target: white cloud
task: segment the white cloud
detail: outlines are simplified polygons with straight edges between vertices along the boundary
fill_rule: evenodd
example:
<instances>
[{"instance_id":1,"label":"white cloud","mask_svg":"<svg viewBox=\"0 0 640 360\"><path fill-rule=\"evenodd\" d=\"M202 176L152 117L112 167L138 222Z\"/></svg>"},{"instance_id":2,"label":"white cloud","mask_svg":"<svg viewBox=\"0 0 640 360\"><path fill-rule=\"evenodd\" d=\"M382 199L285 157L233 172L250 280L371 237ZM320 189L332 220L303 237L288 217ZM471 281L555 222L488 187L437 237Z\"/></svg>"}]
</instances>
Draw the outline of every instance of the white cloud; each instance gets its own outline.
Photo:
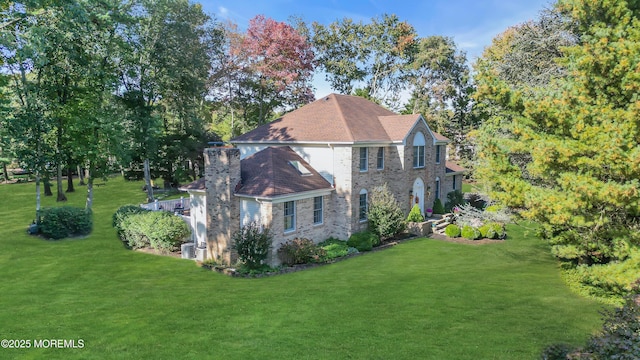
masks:
<instances>
[{"instance_id":1,"label":"white cloud","mask_svg":"<svg viewBox=\"0 0 640 360\"><path fill-rule=\"evenodd\" d=\"M220 16L225 18L228 17L229 13L229 11L226 7L220 6L218 9L219 14Z\"/></svg>"}]
</instances>

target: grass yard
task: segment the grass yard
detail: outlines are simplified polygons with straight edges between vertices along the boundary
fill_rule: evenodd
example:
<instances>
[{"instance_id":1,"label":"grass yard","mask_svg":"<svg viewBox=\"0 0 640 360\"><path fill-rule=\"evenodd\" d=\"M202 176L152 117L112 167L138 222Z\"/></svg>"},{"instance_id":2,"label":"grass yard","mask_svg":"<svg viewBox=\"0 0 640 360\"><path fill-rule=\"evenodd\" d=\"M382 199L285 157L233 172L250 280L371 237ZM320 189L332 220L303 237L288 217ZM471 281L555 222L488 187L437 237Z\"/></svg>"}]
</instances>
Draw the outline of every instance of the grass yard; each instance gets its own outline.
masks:
<instances>
[{"instance_id":1,"label":"grass yard","mask_svg":"<svg viewBox=\"0 0 640 360\"><path fill-rule=\"evenodd\" d=\"M87 238L52 242L28 236L25 231L32 219L35 200L33 184L0 185L1 210L0 245L0 339L84 339L84 349L0 349L0 358L93 359L255 359L537 359L544 346L561 341L580 346L600 325L599 304L570 292L561 280L558 267L545 244L514 225L509 228L510 239L502 244L472 246L427 239L410 240L390 249L301 272L260 279L232 278L198 268L193 261L150 255L124 249L111 226L111 216L119 205L144 201L141 183L112 179L96 190L94 205L94 233ZM69 195L69 204L84 205L85 188L79 186L76 193ZM55 199L45 198L44 204L52 207Z\"/></svg>"}]
</instances>

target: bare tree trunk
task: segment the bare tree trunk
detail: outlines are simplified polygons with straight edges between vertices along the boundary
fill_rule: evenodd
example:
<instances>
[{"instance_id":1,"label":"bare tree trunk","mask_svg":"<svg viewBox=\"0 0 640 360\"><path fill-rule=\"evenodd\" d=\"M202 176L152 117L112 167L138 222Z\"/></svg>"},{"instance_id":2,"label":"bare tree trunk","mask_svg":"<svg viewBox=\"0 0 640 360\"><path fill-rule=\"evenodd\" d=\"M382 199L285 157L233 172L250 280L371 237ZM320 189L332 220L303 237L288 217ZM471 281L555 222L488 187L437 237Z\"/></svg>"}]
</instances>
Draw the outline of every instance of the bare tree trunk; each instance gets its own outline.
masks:
<instances>
[{"instance_id":1,"label":"bare tree trunk","mask_svg":"<svg viewBox=\"0 0 640 360\"><path fill-rule=\"evenodd\" d=\"M87 180L87 196L86 200L85 209L90 211L92 210L93 198L93 177L91 171L91 167L92 165L90 161L89 163L88 173Z\"/></svg>"},{"instance_id":2,"label":"bare tree trunk","mask_svg":"<svg viewBox=\"0 0 640 360\"><path fill-rule=\"evenodd\" d=\"M63 191L62 190L62 167L60 163L58 163L57 166L57 172L56 176L57 186L57 197L56 201L58 202L62 202L67 201L67 199Z\"/></svg>"},{"instance_id":3,"label":"bare tree trunk","mask_svg":"<svg viewBox=\"0 0 640 360\"><path fill-rule=\"evenodd\" d=\"M51 186L50 177L48 172L45 172L45 175L43 179L44 185L44 195L47 196L52 196L52 191Z\"/></svg>"},{"instance_id":4,"label":"bare tree trunk","mask_svg":"<svg viewBox=\"0 0 640 360\"><path fill-rule=\"evenodd\" d=\"M6 162L3 162L3 170L4 182L7 183L9 179L8 175L7 164Z\"/></svg>"},{"instance_id":5,"label":"bare tree trunk","mask_svg":"<svg viewBox=\"0 0 640 360\"><path fill-rule=\"evenodd\" d=\"M70 193L68 192L73 192L75 191L73 181L73 173L72 169L70 165L68 165L67 168L67 188L65 192Z\"/></svg>"},{"instance_id":6,"label":"bare tree trunk","mask_svg":"<svg viewBox=\"0 0 640 360\"><path fill-rule=\"evenodd\" d=\"M36 225L38 225L39 227L40 221L40 215L41 201L40 182L40 178L39 173L37 170L35 175L36 189Z\"/></svg>"},{"instance_id":7,"label":"bare tree trunk","mask_svg":"<svg viewBox=\"0 0 640 360\"><path fill-rule=\"evenodd\" d=\"M77 167L77 172L79 177L79 181L78 185L81 186L82 186L86 185L84 181L85 177L84 178L84 173L82 168L79 164Z\"/></svg>"},{"instance_id":8,"label":"bare tree trunk","mask_svg":"<svg viewBox=\"0 0 640 360\"><path fill-rule=\"evenodd\" d=\"M144 160L144 173L145 183L147 194L147 199L148 203L152 203L154 201L153 190L151 182L150 171L149 163L149 159L148 158Z\"/></svg>"}]
</instances>

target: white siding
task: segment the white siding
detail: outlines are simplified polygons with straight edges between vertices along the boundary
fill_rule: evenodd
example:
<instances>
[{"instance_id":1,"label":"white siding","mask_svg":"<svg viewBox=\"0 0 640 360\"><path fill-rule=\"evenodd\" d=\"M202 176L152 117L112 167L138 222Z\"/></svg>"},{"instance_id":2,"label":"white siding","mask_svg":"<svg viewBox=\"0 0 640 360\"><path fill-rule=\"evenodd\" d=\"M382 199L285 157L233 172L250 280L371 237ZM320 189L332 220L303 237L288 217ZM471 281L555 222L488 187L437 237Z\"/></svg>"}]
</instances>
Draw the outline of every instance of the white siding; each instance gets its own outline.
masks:
<instances>
[{"instance_id":1,"label":"white siding","mask_svg":"<svg viewBox=\"0 0 640 360\"><path fill-rule=\"evenodd\" d=\"M240 224L242 228L252 222L261 223L260 205L258 202L251 200L246 200L241 200L240 215Z\"/></svg>"},{"instance_id":2,"label":"white siding","mask_svg":"<svg viewBox=\"0 0 640 360\"><path fill-rule=\"evenodd\" d=\"M240 156L241 160L258 152L268 147L267 145L246 145L241 144L237 145L237 147L240 151Z\"/></svg>"},{"instance_id":3,"label":"white siding","mask_svg":"<svg viewBox=\"0 0 640 360\"><path fill-rule=\"evenodd\" d=\"M206 247L207 238L206 223L206 197L204 193L190 193L190 213L192 232L192 236L197 246Z\"/></svg>"},{"instance_id":4,"label":"white siding","mask_svg":"<svg viewBox=\"0 0 640 360\"><path fill-rule=\"evenodd\" d=\"M334 158L333 149L327 145L323 145L321 146L292 146L291 148L317 171L331 184L333 184L334 168L333 169Z\"/></svg>"}]
</instances>

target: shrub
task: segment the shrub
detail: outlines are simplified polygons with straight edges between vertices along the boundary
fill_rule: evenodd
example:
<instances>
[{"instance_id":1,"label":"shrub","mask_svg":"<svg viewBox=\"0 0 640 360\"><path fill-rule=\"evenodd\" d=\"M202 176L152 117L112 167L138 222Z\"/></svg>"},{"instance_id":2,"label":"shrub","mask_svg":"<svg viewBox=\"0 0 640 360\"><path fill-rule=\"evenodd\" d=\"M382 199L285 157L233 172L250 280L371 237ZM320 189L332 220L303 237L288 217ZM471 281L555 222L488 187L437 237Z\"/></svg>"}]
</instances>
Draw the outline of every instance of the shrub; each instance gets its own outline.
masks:
<instances>
[{"instance_id":1,"label":"shrub","mask_svg":"<svg viewBox=\"0 0 640 360\"><path fill-rule=\"evenodd\" d=\"M488 231L489 238L494 239L504 239L506 236L505 228L503 224L497 223L491 223L489 233Z\"/></svg>"},{"instance_id":2,"label":"shrub","mask_svg":"<svg viewBox=\"0 0 640 360\"><path fill-rule=\"evenodd\" d=\"M480 239L481 235L479 230L469 225L466 225L462 228L461 233L462 237L463 237L470 240L475 240Z\"/></svg>"},{"instance_id":3,"label":"shrub","mask_svg":"<svg viewBox=\"0 0 640 360\"><path fill-rule=\"evenodd\" d=\"M443 206L441 201L438 197L434 202L434 204L432 208L434 214L444 214L445 212L444 206Z\"/></svg>"},{"instance_id":4,"label":"shrub","mask_svg":"<svg viewBox=\"0 0 640 360\"><path fill-rule=\"evenodd\" d=\"M491 226L490 224L485 224L478 228L478 229L482 238L492 238L490 235L491 232L495 237L495 231L492 231Z\"/></svg>"},{"instance_id":5,"label":"shrub","mask_svg":"<svg viewBox=\"0 0 640 360\"><path fill-rule=\"evenodd\" d=\"M541 355L541 360L566 360L568 355L576 351L577 349L570 345L561 343L551 345L544 349Z\"/></svg>"},{"instance_id":6,"label":"shrub","mask_svg":"<svg viewBox=\"0 0 640 360\"><path fill-rule=\"evenodd\" d=\"M483 210L486 212L495 212L493 213L503 210L504 207L500 205L495 204L493 205L488 206Z\"/></svg>"},{"instance_id":7,"label":"shrub","mask_svg":"<svg viewBox=\"0 0 640 360\"><path fill-rule=\"evenodd\" d=\"M162 211L152 212L143 212L137 214L132 213L125 217L120 221L121 233L121 239L126 242L129 247L135 249L147 247L151 247L162 252L169 252L177 250L180 244L186 241L190 234L190 228L181 218L170 213Z\"/></svg>"},{"instance_id":8,"label":"shrub","mask_svg":"<svg viewBox=\"0 0 640 360\"><path fill-rule=\"evenodd\" d=\"M638 354L640 354L640 303L632 296L628 296L624 305L625 306L604 312L604 322L602 332L598 335L591 338L585 350L595 359L638 359Z\"/></svg>"},{"instance_id":9,"label":"shrub","mask_svg":"<svg viewBox=\"0 0 640 360\"><path fill-rule=\"evenodd\" d=\"M187 241L190 235L190 226L181 218L171 213L163 211L146 213L142 216L155 218L148 234L147 235L151 247L162 252L169 252L178 250L181 244Z\"/></svg>"},{"instance_id":10,"label":"shrub","mask_svg":"<svg viewBox=\"0 0 640 360\"><path fill-rule=\"evenodd\" d=\"M345 256L349 254L349 247L346 241L333 238L330 238L326 240L317 245L326 251L325 259L329 260L332 259Z\"/></svg>"},{"instance_id":11,"label":"shrub","mask_svg":"<svg viewBox=\"0 0 640 360\"><path fill-rule=\"evenodd\" d=\"M489 223L497 223L502 224L509 223L511 215L506 208L500 210L495 212L488 212L477 209L468 204L458 206L458 210L456 214L456 222L461 225L470 225L478 228L484 224Z\"/></svg>"},{"instance_id":12,"label":"shrub","mask_svg":"<svg viewBox=\"0 0 640 360\"><path fill-rule=\"evenodd\" d=\"M462 192L458 190L454 190L456 191L449 192L447 195L447 200L445 203L444 207L444 211L447 213L451 212L454 207L465 204L464 196Z\"/></svg>"},{"instance_id":13,"label":"shrub","mask_svg":"<svg viewBox=\"0 0 640 360\"><path fill-rule=\"evenodd\" d=\"M448 237L453 238L459 237L461 233L460 227L454 224L449 224L445 229L445 233Z\"/></svg>"},{"instance_id":14,"label":"shrub","mask_svg":"<svg viewBox=\"0 0 640 360\"><path fill-rule=\"evenodd\" d=\"M46 208L41 211L40 232L47 238L56 240L73 236L77 236L86 235L90 233L92 229L92 212L81 208L65 206L64 207Z\"/></svg>"},{"instance_id":15,"label":"shrub","mask_svg":"<svg viewBox=\"0 0 640 360\"><path fill-rule=\"evenodd\" d=\"M267 227L261 231L257 223L251 222L233 234L232 239L234 248L238 254L239 260L245 264L250 269L257 269L267 257L272 244L272 237Z\"/></svg>"},{"instance_id":16,"label":"shrub","mask_svg":"<svg viewBox=\"0 0 640 360\"><path fill-rule=\"evenodd\" d=\"M352 234L347 242L347 246L355 248L360 252L365 251L370 251L375 246L379 245L379 239L377 235L371 232L366 231L360 232Z\"/></svg>"},{"instance_id":17,"label":"shrub","mask_svg":"<svg viewBox=\"0 0 640 360\"><path fill-rule=\"evenodd\" d=\"M368 212L369 229L379 237L383 239L388 238L400 233L405 230L406 226L404 215L397 201L393 195L389 190L386 183L376 188L372 192Z\"/></svg>"},{"instance_id":18,"label":"shrub","mask_svg":"<svg viewBox=\"0 0 640 360\"><path fill-rule=\"evenodd\" d=\"M304 264L314 262L319 262L323 261L326 255L326 251L322 248L316 245L312 240L303 238L296 238L282 244L278 250L278 256L281 262L287 265Z\"/></svg>"},{"instance_id":19,"label":"shrub","mask_svg":"<svg viewBox=\"0 0 640 360\"><path fill-rule=\"evenodd\" d=\"M112 216L112 226L117 229L119 237L123 229L121 225L125 218L129 216L129 215L149 212L152 210L144 209L139 206L131 204L120 206Z\"/></svg>"},{"instance_id":20,"label":"shrub","mask_svg":"<svg viewBox=\"0 0 640 360\"><path fill-rule=\"evenodd\" d=\"M425 220L424 219L423 215L422 215L418 204L415 204L410 211L409 216L408 214L407 221L410 222L422 222Z\"/></svg>"}]
</instances>

